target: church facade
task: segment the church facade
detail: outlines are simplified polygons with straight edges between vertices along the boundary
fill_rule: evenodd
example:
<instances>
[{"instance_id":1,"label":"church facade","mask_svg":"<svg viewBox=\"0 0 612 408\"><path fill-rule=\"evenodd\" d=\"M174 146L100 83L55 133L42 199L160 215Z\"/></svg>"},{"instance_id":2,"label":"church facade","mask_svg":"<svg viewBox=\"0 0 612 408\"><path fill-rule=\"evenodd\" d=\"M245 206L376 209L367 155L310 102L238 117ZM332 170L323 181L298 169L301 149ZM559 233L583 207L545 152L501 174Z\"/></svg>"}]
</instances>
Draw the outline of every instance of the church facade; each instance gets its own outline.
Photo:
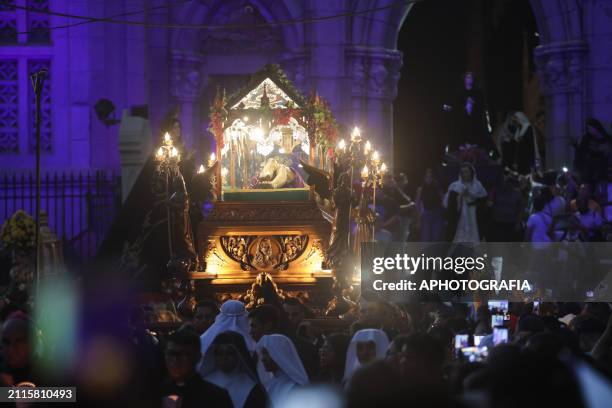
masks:
<instances>
[{"instance_id":1,"label":"church facade","mask_svg":"<svg viewBox=\"0 0 612 408\"><path fill-rule=\"evenodd\" d=\"M178 104L186 143L204 156L212 148L212 137L207 130L209 105L218 87L231 91L244 84L249 75L268 63L278 63L304 95L315 90L328 101L339 123L347 130L356 124L381 147L382 153L391 160L393 143L393 105L402 64L409 64L397 48L397 36L413 4L391 0L198 0L170 2L159 0L87 1L57 0L11 0L0 9L0 167L3 173L30 170L33 165L33 95L28 75L44 67L49 73L42 100L42 130L43 170L120 169L117 123L124 109L144 106L154 134L167 111ZM531 0L533 11L539 27L541 44L534 52L547 107L547 153L550 165L566 163L571 153L568 142L581 134L585 117L594 116L607 123L612 120L612 3L604 0ZM115 111L100 119L95 106L102 98L113 103ZM104 23L90 20L104 16Z\"/></svg>"}]
</instances>

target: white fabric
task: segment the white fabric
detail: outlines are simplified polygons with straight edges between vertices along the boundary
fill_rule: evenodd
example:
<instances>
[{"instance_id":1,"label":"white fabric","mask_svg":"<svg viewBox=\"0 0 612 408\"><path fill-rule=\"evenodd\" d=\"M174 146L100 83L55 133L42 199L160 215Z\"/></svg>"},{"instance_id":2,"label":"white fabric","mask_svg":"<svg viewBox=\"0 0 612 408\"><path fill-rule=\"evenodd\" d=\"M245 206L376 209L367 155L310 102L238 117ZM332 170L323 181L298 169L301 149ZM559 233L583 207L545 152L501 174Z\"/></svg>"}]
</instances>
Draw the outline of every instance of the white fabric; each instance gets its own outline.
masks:
<instances>
[{"instance_id":1,"label":"white fabric","mask_svg":"<svg viewBox=\"0 0 612 408\"><path fill-rule=\"evenodd\" d=\"M468 205L477 199L485 197L487 192L479 181L476 176L475 170L472 168L473 178L471 182L464 182L460 175L458 180L450 184L444 199L444 205L447 209L450 192L454 192L458 194L457 204L460 214L455 235L453 241L457 243L470 243L477 244L481 241L478 229L476 205Z\"/></svg>"},{"instance_id":2,"label":"white fabric","mask_svg":"<svg viewBox=\"0 0 612 408\"><path fill-rule=\"evenodd\" d=\"M308 384L309 380L293 342L286 336L279 334L272 334L270 335L264 335L257 344L257 350L259 355L258 362L258 372L265 370L261 361L261 351L265 348L271 358L280 369L274 373L272 378L264 384L273 407L282 407L288 395L296 385L301 385Z\"/></svg>"},{"instance_id":3,"label":"white fabric","mask_svg":"<svg viewBox=\"0 0 612 408\"><path fill-rule=\"evenodd\" d=\"M528 129L531 125L528 118L523 112L518 111L511 115L507 116L506 119L498 130L497 135L498 144L505 142L514 141L518 141L524 136ZM514 131L511 131L510 126L512 124L512 120L513 116L519 123L519 124ZM498 145L499 149L500 145Z\"/></svg>"},{"instance_id":4,"label":"white fabric","mask_svg":"<svg viewBox=\"0 0 612 408\"><path fill-rule=\"evenodd\" d=\"M238 349L234 348L239 360L239 365L233 373L225 373L216 369L215 364L214 347L209 347L203 358L198 370L202 378L214 384L227 390L233 403L234 407L239 408L243 407L250 393L257 382L257 376L249 368Z\"/></svg>"},{"instance_id":5,"label":"white fabric","mask_svg":"<svg viewBox=\"0 0 612 408\"><path fill-rule=\"evenodd\" d=\"M248 316L243 303L235 300L227 300L221 307L220 311L211 327L204 332L200 338L202 355L205 355L216 336L221 333L227 331L233 331L240 334L244 337L248 350L252 352L255 348L255 343L249 332L249 325Z\"/></svg>"},{"instance_id":6,"label":"white fabric","mask_svg":"<svg viewBox=\"0 0 612 408\"><path fill-rule=\"evenodd\" d=\"M384 359L386 355L389 344L388 337L384 331L377 329L364 329L356 332L352 338L347 351L345 370L343 381L347 383L355 372L361 365L357 357L357 343L364 342L374 342L376 346L376 360Z\"/></svg>"},{"instance_id":7,"label":"white fabric","mask_svg":"<svg viewBox=\"0 0 612 408\"><path fill-rule=\"evenodd\" d=\"M517 129L514 134L514 139L518 141L519 140L524 136L528 129L531 125L528 118L527 117L523 112L519 111L517 111L513 115L519 123L520 125Z\"/></svg>"}]
</instances>

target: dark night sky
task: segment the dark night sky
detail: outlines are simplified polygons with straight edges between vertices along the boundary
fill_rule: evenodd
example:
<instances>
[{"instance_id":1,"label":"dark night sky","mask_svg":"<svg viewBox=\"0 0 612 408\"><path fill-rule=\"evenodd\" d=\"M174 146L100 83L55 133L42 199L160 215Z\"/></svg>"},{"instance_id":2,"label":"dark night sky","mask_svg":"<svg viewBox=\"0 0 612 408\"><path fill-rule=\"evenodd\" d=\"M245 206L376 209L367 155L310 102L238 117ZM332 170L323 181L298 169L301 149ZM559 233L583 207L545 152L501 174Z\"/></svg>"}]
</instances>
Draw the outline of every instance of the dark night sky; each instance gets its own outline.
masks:
<instances>
[{"instance_id":1,"label":"dark night sky","mask_svg":"<svg viewBox=\"0 0 612 408\"><path fill-rule=\"evenodd\" d=\"M405 55L399 83L398 96L394 104L395 161L397 170L407 172L413 189L419 181L425 168L439 164L444 143L444 135L449 133L441 109L442 104L449 100L462 83L462 72L476 68L468 59L468 32L470 19L474 19L473 0L429 0L415 5L410 12L400 33L398 47ZM498 111L502 114L509 109L520 109L522 102L522 78L521 74L522 58L523 30L536 31L528 0L484 0L481 21L483 29L482 50L480 54L486 81L480 81L493 118Z\"/></svg>"}]
</instances>

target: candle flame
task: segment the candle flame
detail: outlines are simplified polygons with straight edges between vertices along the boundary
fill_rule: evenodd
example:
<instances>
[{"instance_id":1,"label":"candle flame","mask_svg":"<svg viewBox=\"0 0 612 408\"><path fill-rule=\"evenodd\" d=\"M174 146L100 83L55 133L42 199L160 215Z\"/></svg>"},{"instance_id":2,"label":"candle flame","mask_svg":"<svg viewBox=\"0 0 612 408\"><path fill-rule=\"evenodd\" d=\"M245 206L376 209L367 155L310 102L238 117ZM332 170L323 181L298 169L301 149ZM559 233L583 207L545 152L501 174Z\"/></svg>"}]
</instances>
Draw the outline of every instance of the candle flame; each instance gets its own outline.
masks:
<instances>
[{"instance_id":1,"label":"candle flame","mask_svg":"<svg viewBox=\"0 0 612 408\"><path fill-rule=\"evenodd\" d=\"M157 151L156 154L158 158L162 158L164 155L164 150L161 146Z\"/></svg>"},{"instance_id":2,"label":"candle flame","mask_svg":"<svg viewBox=\"0 0 612 408\"><path fill-rule=\"evenodd\" d=\"M381 168L380 166L380 171L381 173L385 173L387 171L387 167L385 163L382 163Z\"/></svg>"},{"instance_id":3,"label":"candle flame","mask_svg":"<svg viewBox=\"0 0 612 408\"><path fill-rule=\"evenodd\" d=\"M204 173L205 171L204 165L202 163L199 167L198 171L196 172L199 174Z\"/></svg>"},{"instance_id":4,"label":"candle flame","mask_svg":"<svg viewBox=\"0 0 612 408\"><path fill-rule=\"evenodd\" d=\"M380 156L378 151L374 151L372 155L372 159L374 162L378 162L380 160Z\"/></svg>"},{"instance_id":5,"label":"candle flame","mask_svg":"<svg viewBox=\"0 0 612 408\"><path fill-rule=\"evenodd\" d=\"M365 179L366 178L368 178L369 174L369 170L367 166L368 165L364 165L364 166L361 172L361 177Z\"/></svg>"},{"instance_id":6,"label":"candle flame","mask_svg":"<svg viewBox=\"0 0 612 408\"><path fill-rule=\"evenodd\" d=\"M169 133L167 131L164 135L164 142L166 142L166 143L171 141L171 137Z\"/></svg>"},{"instance_id":7,"label":"candle flame","mask_svg":"<svg viewBox=\"0 0 612 408\"><path fill-rule=\"evenodd\" d=\"M355 126L351 133L351 141L359 141L361 137L360 129L356 126Z\"/></svg>"},{"instance_id":8,"label":"candle flame","mask_svg":"<svg viewBox=\"0 0 612 408\"><path fill-rule=\"evenodd\" d=\"M346 147L346 141L345 143L344 139L341 139L338 144L338 149L344 151Z\"/></svg>"}]
</instances>

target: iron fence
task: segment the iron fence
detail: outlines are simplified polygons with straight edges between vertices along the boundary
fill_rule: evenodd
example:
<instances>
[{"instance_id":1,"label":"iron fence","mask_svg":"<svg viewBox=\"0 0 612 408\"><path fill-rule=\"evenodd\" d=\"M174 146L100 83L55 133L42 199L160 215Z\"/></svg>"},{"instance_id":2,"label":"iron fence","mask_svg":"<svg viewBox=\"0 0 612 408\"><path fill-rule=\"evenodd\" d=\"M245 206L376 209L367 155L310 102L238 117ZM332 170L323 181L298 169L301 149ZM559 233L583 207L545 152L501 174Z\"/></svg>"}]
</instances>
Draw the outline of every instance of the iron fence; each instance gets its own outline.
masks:
<instances>
[{"instance_id":1,"label":"iron fence","mask_svg":"<svg viewBox=\"0 0 612 408\"><path fill-rule=\"evenodd\" d=\"M51 230L63 241L65 255L67 258L86 259L94 256L98 246L104 238L120 205L121 184L119 176L107 171L97 171L93 172L77 172L47 173L41 175L41 210L47 213ZM33 173L0 174L0 225L16 211L22 209L31 215L35 216L36 194L36 179Z\"/></svg>"}]
</instances>

